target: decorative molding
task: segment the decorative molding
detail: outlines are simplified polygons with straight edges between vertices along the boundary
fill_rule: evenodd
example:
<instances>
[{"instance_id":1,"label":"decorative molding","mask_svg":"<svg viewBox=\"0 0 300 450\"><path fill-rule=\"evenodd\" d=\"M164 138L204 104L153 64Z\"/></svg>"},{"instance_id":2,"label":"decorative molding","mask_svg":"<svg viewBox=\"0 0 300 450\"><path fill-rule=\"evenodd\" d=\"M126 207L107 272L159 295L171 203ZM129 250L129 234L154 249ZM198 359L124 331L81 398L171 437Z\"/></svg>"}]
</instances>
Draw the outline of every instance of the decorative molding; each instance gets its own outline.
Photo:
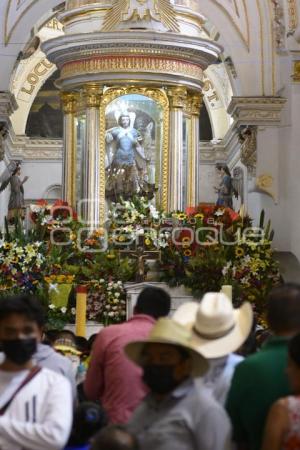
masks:
<instances>
[{"instance_id":1,"label":"decorative molding","mask_svg":"<svg viewBox=\"0 0 300 450\"><path fill-rule=\"evenodd\" d=\"M232 115L235 121L235 125L238 127L242 125L279 126L281 121L281 112L287 99L281 97L263 96L261 97L232 97L232 99L227 110L228 114Z\"/></svg>"},{"instance_id":2,"label":"decorative molding","mask_svg":"<svg viewBox=\"0 0 300 450\"><path fill-rule=\"evenodd\" d=\"M18 107L16 100L13 94L7 91L5 92L0 92L0 120L8 121L10 116Z\"/></svg>"},{"instance_id":3,"label":"decorative molding","mask_svg":"<svg viewBox=\"0 0 300 450\"><path fill-rule=\"evenodd\" d=\"M8 134L8 126L6 122L0 122L0 162L4 159L5 155L5 140Z\"/></svg>"},{"instance_id":4,"label":"decorative molding","mask_svg":"<svg viewBox=\"0 0 300 450\"><path fill-rule=\"evenodd\" d=\"M9 159L32 160L62 160L63 142L61 139L45 139L39 138L35 139L31 139L26 136L16 136L11 133L6 140L6 148Z\"/></svg>"},{"instance_id":5,"label":"decorative molding","mask_svg":"<svg viewBox=\"0 0 300 450\"><path fill-rule=\"evenodd\" d=\"M175 109L179 108L181 109L186 107L187 99L187 89L183 87L180 86L168 89L167 93L169 100L170 105L170 109Z\"/></svg>"},{"instance_id":6,"label":"decorative molding","mask_svg":"<svg viewBox=\"0 0 300 450\"><path fill-rule=\"evenodd\" d=\"M289 25L289 32L292 33L295 31L298 25L298 15L297 4L297 0L287 0L288 5Z\"/></svg>"},{"instance_id":7,"label":"decorative molding","mask_svg":"<svg viewBox=\"0 0 300 450\"><path fill-rule=\"evenodd\" d=\"M271 4L273 5L273 33L274 45L277 50L282 50L284 46L285 42L286 29L285 28L284 8L283 7L282 0L271 0Z\"/></svg>"},{"instance_id":8,"label":"decorative molding","mask_svg":"<svg viewBox=\"0 0 300 450\"><path fill-rule=\"evenodd\" d=\"M217 58L224 48L212 41L205 39L178 34L175 39L173 33L159 33L152 31L142 32L137 30L133 33L123 31L102 33L86 33L78 35L67 35L47 41L42 44L42 50L46 53L49 60L54 63L60 68L68 62L77 61L81 59L86 59L90 57L96 58L100 56L142 56L169 58L192 63L204 69L209 65L215 62Z\"/></svg>"},{"instance_id":9,"label":"decorative molding","mask_svg":"<svg viewBox=\"0 0 300 450\"><path fill-rule=\"evenodd\" d=\"M293 61L293 72L292 77L293 81L299 83L300 81L300 60L295 60L297 61Z\"/></svg>"},{"instance_id":10,"label":"decorative molding","mask_svg":"<svg viewBox=\"0 0 300 450\"><path fill-rule=\"evenodd\" d=\"M62 103L62 107L64 114L74 114L76 110L76 107L78 98L78 94L74 93L66 92L61 92L60 95Z\"/></svg>"},{"instance_id":11,"label":"decorative molding","mask_svg":"<svg viewBox=\"0 0 300 450\"><path fill-rule=\"evenodd\" d=\"M201 80L203 72L200 67L192 63L188 63L168 58L137 56L104 56L66 63L61 70L61 79L69 78L76 75L91 73L118 73L121 71L135 73L137 72L142 73L164 73L182 75L199 80Z\"/></svg>"},{"instance_id":12,"label":"decorative molding","mask_svg":"<svg viewBox=\"0 0 300 450\"><path fill-rule=\"evenodd\" d=\"M186 107L186 113L190 115L200 116L201 109L203 104L203 95L199 93L195 94L196 93L191 94L189 93L187 98Z\"/></svg>"},{"instance_id":13,"label":"decorative molding","mask_svg":"<svg viewBox=\"0 0 300 450\"><path fill-rule=\"evenodd\" d=\"M92 84L92 83L84 86L83 96L85 101L85 104L87 108L98 108L100 105L101 101L101 97L103 93L103 89L97 84Z\"/></svg>"}]
</instances>

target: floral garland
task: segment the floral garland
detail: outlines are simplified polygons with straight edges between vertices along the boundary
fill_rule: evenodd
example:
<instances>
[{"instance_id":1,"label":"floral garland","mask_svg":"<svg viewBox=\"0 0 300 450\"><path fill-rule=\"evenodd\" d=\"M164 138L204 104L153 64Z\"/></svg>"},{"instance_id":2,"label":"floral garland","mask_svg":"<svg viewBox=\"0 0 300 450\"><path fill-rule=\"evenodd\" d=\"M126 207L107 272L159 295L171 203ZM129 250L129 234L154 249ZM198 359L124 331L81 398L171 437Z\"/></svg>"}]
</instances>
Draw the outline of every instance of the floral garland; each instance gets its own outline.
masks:
<instances>
[{"instance_id":1,"label":"floral garland","mask_svg":"<svg viewBox=\"0 0 300 450\"><path fill-rule=\"evenodd\" d=\"M134 257L120 257L121 250L130 250L132 255L137 247L147 250L158 251L161 257L158 266L161 280L172 286L181 284L189 288L197 299L208 291L218 291L223 284L233 284L234 300L237 305L244 300L250 300L258 314L262 317L265 309L265 300L271 288L280 282L280 276L271 245L273 236L269 223L264 227L264 213L260 221L261 235L255 234L250 217L240 215L228 208L203 204L198 207L166 214L156 209L148 199L136 197L131 200L112 204L106 227L83 232L83 226L66 202L57 202L52 206L43 201L31 206L32 228L25 237L23 232L0 240L1 291L19 291L38 292L47 306L49 320L63 322L74 319L73 285L86 284L89 288L87 318L105 323L117 323L126 319L126 299L124 283L135 280L138 266ZM56 297L62 295L63 285L69 285L71 294L66 304L60 304Z\"/></svg>"}]
</instances>

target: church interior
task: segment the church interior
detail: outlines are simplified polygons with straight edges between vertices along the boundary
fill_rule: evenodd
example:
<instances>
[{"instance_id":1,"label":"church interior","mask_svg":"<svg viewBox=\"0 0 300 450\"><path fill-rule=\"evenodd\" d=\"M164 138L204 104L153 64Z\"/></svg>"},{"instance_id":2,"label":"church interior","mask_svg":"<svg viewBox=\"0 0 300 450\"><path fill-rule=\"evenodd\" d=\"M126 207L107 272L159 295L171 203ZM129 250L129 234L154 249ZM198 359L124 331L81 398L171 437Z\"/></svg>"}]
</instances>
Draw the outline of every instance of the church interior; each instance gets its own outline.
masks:
<instances>
[{"instance_id":1,"label":"church interior","mask_svg":"<svg viewBox=\"0 0 300 450\"><path fill-rule=\"evenodd\" d=\"M220 381L222 413L215 404L209 405L219 419L219 434L198 436L196 420L192 402L184 406L193 423L193 439L180 434L175 446L176 425L164 419L173 415L162 401L157 410L163 419L159 425L145 400L128 428L108 431L131 434L127 450L259 450L300 449L300 402L294 447L288 447L289 435L282 432L280 446L276 447L270 430L277 410L261 409L256 418L237 404L256 394L250 390L242 397L243 382L256 373L248 360L251 332L257 341L272 333L289 338L288 325L279 325L270 304L277 291L292 305L288 313L300 317L300 312L290 299L300 296L300 266L299 209L300 128L298 122L300 107L300 0L4 0L0 1L0 289L0 350L1 346L1 299L11 295L36 295L47 314L46 337L50 342L56 330L56 350L71 358L84 400L99 400L113 423L125 423L130 416L115 409L114 396L96 381L96 362L90 362L88 340L101 330L95 344L104 346L105 333L113 326L129 325L137 313L149 315L139 299L147 289L160 298L162 288L170 297L171 320L160 312L143 351L129 340L121 340L128 358L147 372L142 356L154 364L154 343L183 349L183 359L192 359L202 375L211 363L204 380L216 396ZM65 447L68 432L54 447L42 440L32 441L28 448L114 450L94 443L80 447ZM215 313L219 306L221 319L233 321L224 335L219 329L211 339L208 322ZM1 442L2 380L0 351L0 448L22 449L22 444L5 433ZM149 390L163 397L181 383L159 389L149 371ZM166 431L175 438L171 447L153 436ZM294 342L289 348L300 373L300 357ZM129 389L144 392L129 374ZM268 405L288 394L288 387L272 398ZM218 429L218 422L207 418L207 429ZM226 382L218 376L232 363ZM250 425L238 423L243 413ZM185 382L193 372L183 369ZM300 331L296 318L293 332ZM245 357L240 370L234 367ZM183 328L190 338L180 336ZM122 406L128 401L123 391ZM142 332L136 339L146 339Z\"/></svg>"}]
</instances>

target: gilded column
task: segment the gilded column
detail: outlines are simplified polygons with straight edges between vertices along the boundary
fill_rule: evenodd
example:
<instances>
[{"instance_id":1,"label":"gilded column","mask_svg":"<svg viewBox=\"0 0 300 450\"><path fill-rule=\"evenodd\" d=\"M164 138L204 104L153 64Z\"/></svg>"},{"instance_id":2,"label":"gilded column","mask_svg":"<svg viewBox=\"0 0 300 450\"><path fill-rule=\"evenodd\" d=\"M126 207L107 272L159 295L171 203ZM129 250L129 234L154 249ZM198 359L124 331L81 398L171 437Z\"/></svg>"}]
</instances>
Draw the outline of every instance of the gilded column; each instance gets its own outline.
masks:
<instances>
[{"instance_id":1,"label":"gilded column","mask_svg":"<svg viewBox=\"0 0 300 450\"><path fill-rule=\"evenodd\" d=\"M99 113L102 90L98 84L89 84L85 86L83 94L84 96L86 107L86 142L83 160L83 195L84 203L83 211L84 219L91 228L96 228L100 221L100 201L99 197L100 187L100 163L99 140Z\"/></svg>"},{"instance_id":2,"label":"gilded column","mask_svg":"<svg viewBox=\"0 0 300 450\"><path fill-rule=\"evenodd\" d=\"M168 210L182 210L183 204L183 188L182 184L183 176L182 170L183 164L183 110L186 106L187 94L186 88L178 86L180 87L169 88L168 93L170 108L170 119L169 156L170 154L169 163L169 187Z\"/></svg>"},{"instance_id":3,"label":"gilded column","mask_svg":"<svg viewBox=\"0 0 300 450\"><path fill-rule=\"evenodd\" d=\"M62 177L63 195L63 199L68 202L69 205L74 207L76 202L75 184L76 170L76 141L75 118L74 118L76 107L77 97L76 93L68 92L61 93L61 98L64 115L64 138L63 161L63 172Z\"/></svg>"},{"instance_id":4,"label":"gilded column","mask_svg":"<svg viewBox=\"0 0 300 450\"><path fill-rule=\"evenodd\" d=\"M188 141L189 142L188 149L188 175L187 198L187 206L194 206L198 205L200 192L199 191L199 171L200 167L199 130L199 120L203 97L201 93L193 93L188 96L188 108L190 115L190 125Z\"/></svg>"}]
</instances>

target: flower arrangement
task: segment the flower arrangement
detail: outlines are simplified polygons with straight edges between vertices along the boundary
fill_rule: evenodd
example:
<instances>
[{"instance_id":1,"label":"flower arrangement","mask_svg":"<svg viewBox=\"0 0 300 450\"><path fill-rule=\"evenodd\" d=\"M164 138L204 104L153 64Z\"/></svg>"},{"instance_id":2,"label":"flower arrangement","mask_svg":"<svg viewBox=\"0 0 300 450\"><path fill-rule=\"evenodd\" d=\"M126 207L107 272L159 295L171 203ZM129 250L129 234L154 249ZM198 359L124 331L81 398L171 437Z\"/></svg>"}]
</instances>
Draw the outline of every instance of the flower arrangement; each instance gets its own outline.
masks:
<instances>
[{"instance_id":1,"label":"flower arrangement","mask_svg":"<svg viewBox=\"0 0 300 450\"><path fill-rule=\"evenodd\" d=\"M259 319L263 319L266 297L271 288L281 282L278 264L274 257L271 246L274 233L270 229L270 222L264 227L264 213L262 211L259 228L253 228L251 219L247 216L243 217L228 208L206 205L200 206L186 213L178 212L171 214L181 225L174 240L170 240L169 245L162 254L161 274L161 280L173 285L182 284L191 289L194 295L199 298L207 291L217 291L225 284L232 284L234 293L233 298L236 306L246 300L251 301Z\"/></svg>"},{"instance_id":2,"label":"flower arrangement","mask_svg":"<svg viewBox=\"0 0 300 450\"><path fill-rule=\"evenodd\" d=\"M98 281L94 280L90 285L87 306L87 316L88 320L98 320L106 325L112 323L118 323L124 321L126 318L126 293L122 281L108 281L102 278Z\"/></svg>"},{"instance_id":3,"label":"flower arrangement","mask_svg":"<svg viewBox=\"0 0 300 450\"><path fill-rule=\"evenodd\" d=\"M49 305L48 303L46 314L47 312L47 328L50 329L54 329L59 330L63 329L66 324L74 321L76 312L75 308L70 308L70 309L64 306L62 307L55 306L54 304L50 303Z\"/></svg>"},{"instance_id":4,"label":"flower arrangement","mask_svg":"<svg viewBox=\"0 0 300 450\"><path fill-rule=\"evenodd\" d=\"M104 227L90 231L77 220L76 216L65 202L57 202L53 207L43 200L31 207L31 216L34 224L25 237L24 232L13 235L8 235L0 241L1 291L26 291L43 293L50 323L61 324L74 318L72 311L72 286L83 284L89 287L87 318L107 323L118 323L126 318L126 304L124 282L135 281L137 272L142 273L145 267L138 263L143 253L149 250L158 252L160 256L159 269L159 280L172 285L184 285L197 297L210 290L219 290L223 284L233 284L234 300L237 305L244 300L250 300L259 316L263 315L266 297L272 286L280 282L280 276L271 245L273 237L269 222L265 227L263 212L258 229L253 228L251 219L247 216L240 215L229 208L203 204L185 211L177 211L167 214L157 210L149 200L143 197L135 197L130 201L121 199L118 203L112 203L107 222ZM122 250L128 250L129 256L121 257Z\"/></svg>"},{"instance_id":5,"label":"flower arrangement","mask_svg":"<svg viewBox=\"0 0 300 450\"><path fill-rule=\"evenodd\" d=\"M43 242L24 243L18 240L8 241L0 238L0 291L17 290L25 291L31 293L36 292L38 286L43 277L43 273L46 263L45 251Z\"/></svg>"}]
</instances>

